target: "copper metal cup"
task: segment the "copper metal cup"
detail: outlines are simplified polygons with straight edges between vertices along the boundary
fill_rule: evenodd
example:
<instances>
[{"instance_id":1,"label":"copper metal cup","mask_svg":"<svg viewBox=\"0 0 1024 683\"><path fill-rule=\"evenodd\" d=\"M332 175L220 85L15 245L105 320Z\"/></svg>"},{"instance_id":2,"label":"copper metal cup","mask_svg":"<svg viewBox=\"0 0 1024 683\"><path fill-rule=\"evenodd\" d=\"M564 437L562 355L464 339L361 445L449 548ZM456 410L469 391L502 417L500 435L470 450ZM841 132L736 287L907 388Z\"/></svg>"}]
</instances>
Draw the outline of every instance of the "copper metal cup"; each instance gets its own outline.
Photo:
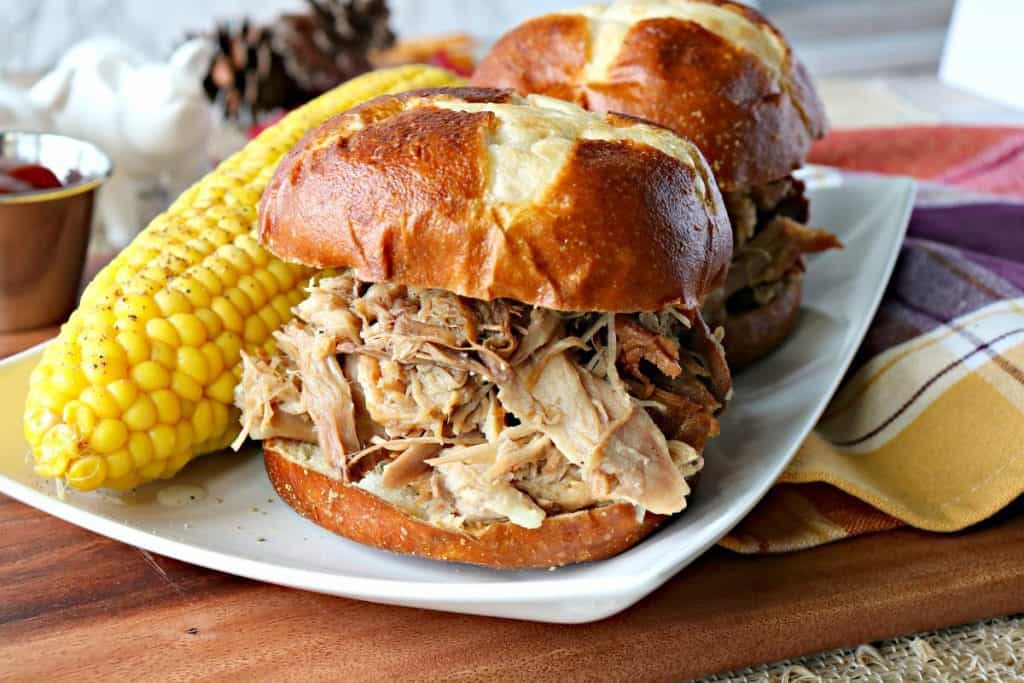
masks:
<instances>
[{"instance_id":1,"label":"copper metal cup","mask_svg":"<svg viewBox=\"0 0 1024 683\"><path fill-rule=\"evenodd\" d=\"M5 195L0 195L0 333L39 328L64 321L76 305L90 235L96 190L112 173L111 160L93 144L56 134L7 131L0 133L0 157L40 164L54 172L64 182L71 174L81 178L61 188Z\"/></svg>"}]
</instances>

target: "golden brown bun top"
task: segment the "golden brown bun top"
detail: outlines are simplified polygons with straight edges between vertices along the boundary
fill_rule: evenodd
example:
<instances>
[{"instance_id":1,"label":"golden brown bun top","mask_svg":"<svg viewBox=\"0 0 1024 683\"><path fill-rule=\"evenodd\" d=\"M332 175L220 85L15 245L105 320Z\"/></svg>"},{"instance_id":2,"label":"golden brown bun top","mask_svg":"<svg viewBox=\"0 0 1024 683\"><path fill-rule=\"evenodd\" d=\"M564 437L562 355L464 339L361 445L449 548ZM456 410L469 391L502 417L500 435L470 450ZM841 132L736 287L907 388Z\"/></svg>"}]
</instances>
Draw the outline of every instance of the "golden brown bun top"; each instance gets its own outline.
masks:
<instances>
[{"instance_id":1,"label":"golden brown bun top","mask_svg":"<svg viewBox=\"0 0 1024 683\"><path fill-rule=\"evenodd\" d=\"M654 311L674 302L696 309L708 291L722 282L732 251L731 233L720 195L704 159L694 145L666 129L621 115L597 115L560 100L481 88L420 90L377 98L329 120L302 139L280 163L259 205L261 241L282 259L322 267L350 267L360 279L437 288L480 299L510 298L556 310Z\"/></svg>"},{"instance_id":2,"label":"golden brown bun top","mask_svg":"<svg viewBox=\"0 0 1024 683\"><path fill-rule=\"evenodd\" d=\"M502 87L563 98L593 110L626 112L668 126L694 141L708 159L721 188L735 191L783 177L803 163L812 143L828 131L822 103L809 76L780 32L755 9L723 0L622 0L610 5L587 5L575 11L546 15L527 21L502 37L478 66L472 82L477 85Z\"/></svg>"}]
</instances>

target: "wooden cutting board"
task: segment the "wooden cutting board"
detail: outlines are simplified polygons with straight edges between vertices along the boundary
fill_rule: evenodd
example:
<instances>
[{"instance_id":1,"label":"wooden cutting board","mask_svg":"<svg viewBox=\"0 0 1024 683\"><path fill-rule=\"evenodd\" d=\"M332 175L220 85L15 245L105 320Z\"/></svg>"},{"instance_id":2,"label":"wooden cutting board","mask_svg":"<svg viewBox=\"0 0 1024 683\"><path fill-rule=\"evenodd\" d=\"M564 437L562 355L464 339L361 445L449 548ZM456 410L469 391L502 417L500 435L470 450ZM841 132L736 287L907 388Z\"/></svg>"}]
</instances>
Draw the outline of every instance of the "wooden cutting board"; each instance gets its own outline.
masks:
<instances>
[{"instance_id":1,"label":"wooden cutting board","mask_svg":"<svg viewBox=\"0 0 1024 683\"><path fill-rule=\"evenodd\" d=\"M578 680L677 680L1024 610L1024 504L967 533L942 536L906 529L872 535L787 555L743 557L716 548L653 594L622 614L590 625L560 626L449 614L371 604L277 587L187 565L100 537L0 495L0 677L4 680L272 680L519 680L564 682Z\"/></svg>"}]
</instances>

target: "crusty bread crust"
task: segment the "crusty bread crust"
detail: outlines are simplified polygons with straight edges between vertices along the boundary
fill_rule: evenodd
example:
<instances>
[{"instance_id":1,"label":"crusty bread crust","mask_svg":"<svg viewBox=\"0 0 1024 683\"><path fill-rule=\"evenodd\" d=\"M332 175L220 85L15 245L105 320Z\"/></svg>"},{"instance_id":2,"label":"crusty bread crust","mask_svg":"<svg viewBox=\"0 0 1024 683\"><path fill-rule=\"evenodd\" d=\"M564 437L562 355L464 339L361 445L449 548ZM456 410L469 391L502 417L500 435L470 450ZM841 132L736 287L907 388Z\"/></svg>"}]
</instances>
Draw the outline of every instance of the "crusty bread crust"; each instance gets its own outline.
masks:
<instances>
[{"instance_id":1,"label":"crusty bread crust","mask_svg":"<svg viewBox=\"0 0 1024 683\"><path fill-rule=\"evenodd\" d=\"M713 31L692 20L661 15L632 22L603 74L593 73L594 52L614 48L595 44L588 15L570 12L547 15L532 19L506 33L482 60L472 78L474 85L508 88L563 98L595 111L621 111L660 123L693 140L708 159L718 182L724 190L742 189L781 178L803 163L813 141L828 132L824 107L809 75L779 31L755 9L723 0L698 0L725 9L743 23L734 33L761 32L759 38L782 48L781 64L769 64L726 31ZM649 4L670 7L690 4L679 0L661 0Z\"/></svg>"},{"instance_id":2,"label":"crusty bread crust","mask_svg":"<svg viewBox=\"0 0 1024 683\"><path fill-rule=\"evenodd\" d=\"M724 323L725 335L723 342L730 368L735 372L759 360L774 350L784 342L794 330L798 322L802 298L802 277L798 275L791 275L778 295L769 303L738 315L728 315Z\"/></svg>"},{"instance_id":3,"label":"crusty bread crust","mask_svg":"<svg viewBox=\"0 0 1024 683\"><path fill-rule=\"evenodd\" d=\"M731 256L732 238L726 213L710 171L696 147L665 129L619 114L597 115L549 98L522 98L510 92L475 87L412 92L378 98L326 122L299 142L280 164L260 201L260 238L271 251L286 260L322 267L350 267L360 279L439 288L477 299L509 298L558 310L649 311L674 303L695 310L708 291L722 282Z\"/></svg>"},{"instance_id":4,"label":"crusty bread crust","mask_svg":"<svg viewBox=\"0 0 1024 683\"><path fill-rule=\"evenodd\" d=\"M502 569L546 568L607 558L628 549L649 534L667 518L647 512L640 521L632 505L618 504L548 517L538 529L527 529L508 522L491 524L478 533L461 533L440 528L412 516L371 493L304 466L287 455L291 441L272 439L263 443L266 469L271 482L281 498L303 516L333 532L360 543L389 551L445 561L460 562Z\"/></svg>"}]
</instances>

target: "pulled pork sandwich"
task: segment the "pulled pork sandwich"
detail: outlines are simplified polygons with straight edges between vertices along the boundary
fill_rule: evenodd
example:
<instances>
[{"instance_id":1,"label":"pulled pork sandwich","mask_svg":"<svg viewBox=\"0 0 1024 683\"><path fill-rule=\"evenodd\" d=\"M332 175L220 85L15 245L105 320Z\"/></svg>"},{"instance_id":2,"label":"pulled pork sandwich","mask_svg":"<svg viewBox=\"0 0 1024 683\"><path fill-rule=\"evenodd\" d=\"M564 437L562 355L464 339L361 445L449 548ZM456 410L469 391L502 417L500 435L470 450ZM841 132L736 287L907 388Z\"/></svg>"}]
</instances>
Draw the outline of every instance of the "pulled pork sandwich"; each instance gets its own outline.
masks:
<instances>
[{"instance_id":1,"label":"pulled pork sandwich","mask_svg":"<svg viewBox=\"0 0 1024 683\"><path fill-rule=\"evenodd\" d=\"M665 129L626 116L593 114L559 100L490 89L454 88L380 97L332 119L305 137L281 162L261 201L261 242L283 259L332 270L313 282L293 321L278 333L275 354L246 356L237 398L246 435L264 440L265 467L280 496L302 514L336 533L380 549L497 567L544 567L604 558L628 548L685 506L706 440L719 432L717 417L732 388L720 341L704 322L700 308L706 293L724 283L732 239L720 194L698 148Z\"/></svg>"},{"instance_id":2,"label":"pulled pork sandwich","mask_svg":"<svg viewBox=\"0 0 1024 683\"><path fill-rule=\"evenodd\" d=\"M721 0L624 0L608 5L595 4L530 20L503 36L479 65L472 83L558 97L597 112L623 112L657 122L694 141L710 163L725 200L734 235L734 259L726 282L704 305L709 323L724 325L728 360L734 369L755 361L779 345L795 327L800 309L804 254L840 247L835 237L826 231L807 228L808 206L803 184L790 173L803 164L812 142L826 134L827 124L823 106L806 71L778 30L755 10L740 4Z\"/></svg>"}]
</instances>

